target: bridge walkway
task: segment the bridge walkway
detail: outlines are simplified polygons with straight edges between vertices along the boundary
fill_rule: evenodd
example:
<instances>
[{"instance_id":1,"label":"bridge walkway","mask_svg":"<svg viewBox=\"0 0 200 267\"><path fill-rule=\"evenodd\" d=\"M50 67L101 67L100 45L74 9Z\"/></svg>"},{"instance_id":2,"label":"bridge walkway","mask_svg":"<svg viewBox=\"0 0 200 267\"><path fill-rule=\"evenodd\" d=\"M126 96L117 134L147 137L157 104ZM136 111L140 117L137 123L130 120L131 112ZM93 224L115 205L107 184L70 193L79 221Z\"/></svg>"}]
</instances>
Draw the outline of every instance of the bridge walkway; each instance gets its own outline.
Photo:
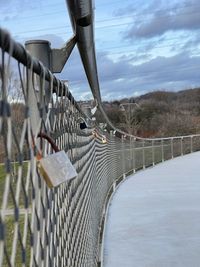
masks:
<instances>
[{"instance_id":1,"label":"bridge walkway","mask_svg":"<svg viewBox=\"0 0 200 267\"><path fill-rule=\"evenodd\" d=\"M106 228L104 235L103 262L103 267L200 267L200 151L195 153L167 161L152 168L137 173L126 180L116 191L110 203L107 219Z\"/></svg>"}]
</instances>

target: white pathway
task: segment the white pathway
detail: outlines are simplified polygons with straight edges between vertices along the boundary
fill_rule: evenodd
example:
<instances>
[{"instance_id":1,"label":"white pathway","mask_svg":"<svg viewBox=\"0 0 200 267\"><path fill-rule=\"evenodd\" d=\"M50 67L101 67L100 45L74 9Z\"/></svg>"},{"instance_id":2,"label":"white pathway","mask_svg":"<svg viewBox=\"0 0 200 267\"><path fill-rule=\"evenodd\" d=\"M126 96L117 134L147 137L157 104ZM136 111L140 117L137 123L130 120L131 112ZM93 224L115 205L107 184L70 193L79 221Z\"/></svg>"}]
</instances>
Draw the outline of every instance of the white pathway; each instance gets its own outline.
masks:
<instances>
[{"instance_id":1,"label":"white pathway","mask_svg":"<svg viewBox=\"0 0 200 267\"><path fill-rule=\"evenodd\" d=\"M188 155L165 162L152 168L138 173L132 176L121 185L116 192L110 204L105 233L103 257L103 267L200 267L200 151L189 155Z\"/></svg>"}]
</instances>

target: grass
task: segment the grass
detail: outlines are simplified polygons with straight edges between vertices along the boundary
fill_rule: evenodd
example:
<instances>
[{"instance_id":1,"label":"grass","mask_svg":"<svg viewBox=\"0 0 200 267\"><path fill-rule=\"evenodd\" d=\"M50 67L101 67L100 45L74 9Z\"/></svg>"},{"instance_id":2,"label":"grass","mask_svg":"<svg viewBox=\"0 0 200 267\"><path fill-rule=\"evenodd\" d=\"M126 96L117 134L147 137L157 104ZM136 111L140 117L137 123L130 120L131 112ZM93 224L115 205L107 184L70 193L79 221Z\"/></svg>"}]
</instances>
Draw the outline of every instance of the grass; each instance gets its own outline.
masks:
<instances>
[{"instance_id":1,"label":"grass","mask_svg":"<svg viewBox=\"0 0 200 267\"><path fill-rule=\"evenodd\" d=\"M6 254L4 254L3 267L9 266L9 262L11 255L12 251L12 247L14 235L14 231L16 223L13 215L6 215L4 222L5 232L5 237L4 242ZM10 187L8 196L7 207L8 211L14 212L14 201L13 197L11 193L11 186L15 197L18 174L19 164L17 163L12 163L12 171L10 183ZM20 213L18 221L19 228L18 229L17 240L16 249L17 247L15 266L18 267L22 266L22 245L19 238L20 236L23 238L24 225L25 215L21 214ZM6 176L6 172L4 164L0 164L0 202L2 203L5 188ZM26 253L26 262L25 266L27 266L30 258L30 234L28 231L27 238L27 244L25 249ZM22 190L22 185L20 195L18 208L24 208L25 199L24 194ZM22 166L22 176L26 182L26 178L28 167L28 163L24 162ZM29 198L31 195L29 193ZM7 259L6 255L7 253Z\"/></svg>"},{"instance_id":2,"label":"grass","mask_svg":"<svg viewBox=\"0 0 200 267\"><path fill-rule=\"evenodd\" d=\"M2 199L4 190L4 186L6 173L5 171L4 164L0 164L0 203L2 203Z\"/></svg>"},{"instance_id":3,"label":"grass","mask_svg":"<svg viewBox=\"0 0 200 267\"><path fill-rule=\"evenodd\" d=\"M11 193L11 187L13 190L14 195L15 195L17 183L19 164L17 163L12 163L12 169L11 176L9 193L8 198L7 208L13 208L14 206L14 201L13 197ZM5 191L6 173L5 167L4 164L0 164L0 203L2 203L4 191ZM22 176L24 181L26 181L26 179L28 168L28 164L27 162L23 162L22 169ZM24 192L22 191L22 187L21 185L21 189L19 201L19 207L24 207ZM30 193L29 196L31 195Z\"/></svg>"},{"instance_id":4,"label":"grass","mask_svg":"<svg viewBox=\"0 0 200 267\"><path fill-rule=\"evenodd\" d=\"M5 249L7 253L7 258L4 253L3 267L9 266L9 262L11 257L14 232L15 224L14 217L10 215L8 217L7 215L4 224L5 222L5 235L6 237L4 241ZM18 234L16 246L16 250L15 267L19 267L22 266L22 245L19 238L20 235L22 239L23 238L24 224L25 215L20 215L19 218L18 223L19 227L18 230ZM26 253L25 260L25 266L29 266L28 265L30 258L30 232L27 230L28 231L26 241L26 245L25 249Z\"/></svg>"}]
</instances>

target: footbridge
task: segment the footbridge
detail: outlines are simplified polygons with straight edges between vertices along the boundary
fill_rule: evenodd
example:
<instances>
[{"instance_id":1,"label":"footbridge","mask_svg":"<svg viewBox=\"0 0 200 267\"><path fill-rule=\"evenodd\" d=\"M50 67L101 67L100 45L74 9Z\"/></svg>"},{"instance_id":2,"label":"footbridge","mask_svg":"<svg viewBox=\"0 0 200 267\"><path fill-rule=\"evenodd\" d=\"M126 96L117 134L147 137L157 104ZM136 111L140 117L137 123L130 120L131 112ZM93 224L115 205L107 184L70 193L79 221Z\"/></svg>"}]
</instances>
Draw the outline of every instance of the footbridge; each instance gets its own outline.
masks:
<instances>
[{"instance_id":1,"label":"footbridge","mask_svg":"<svg viewBox=\"0 0 200 267\"><path fill-rule=\"evenodd\" d=\"M101 266L102 260L102 242L104 233L107 207L111 197L120 183L138 171L142 171L149 167L153 167L159 163L179 157L200 150L200 135L185 136L150 139L146 139L128 134L115 127L110 121L103 108L98 79L93 36L93 10L92 1L69 1L67 3L74 34L62 49L51 49L49 42L39 40L27 41L25 47L15 41L5 29L0 29L0 149L1 153L0 176L0 266L69 267L90 267ZM95 102L112 130L107 134L92 120L88 109L83 109L70 92L67 84L57 78L54 73L61 71L76 44L78 47ZM58 167L61 161L57 158L59 151L65 151L67 166ZM53 159L46 170L42 163L42 159L49 159L53 155ZM55 163L59 164L53 170L49 171ZM63 172L63 179L56 179Z\"/></svg>"}]
</instances>

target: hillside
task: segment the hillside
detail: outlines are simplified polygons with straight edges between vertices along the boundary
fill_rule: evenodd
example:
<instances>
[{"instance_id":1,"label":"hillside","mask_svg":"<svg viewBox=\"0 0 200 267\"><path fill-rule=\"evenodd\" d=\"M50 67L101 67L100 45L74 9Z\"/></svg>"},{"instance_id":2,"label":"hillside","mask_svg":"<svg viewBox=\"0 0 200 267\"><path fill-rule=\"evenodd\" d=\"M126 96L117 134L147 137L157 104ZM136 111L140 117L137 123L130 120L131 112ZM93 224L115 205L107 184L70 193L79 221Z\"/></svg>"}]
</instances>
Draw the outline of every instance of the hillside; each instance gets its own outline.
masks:
<instances>
[{"instance_id":1,"label":"hillside","mask_svg":"<svg viewBox=\"0 0 200 267\"><path fill-rule=\"evenodd\" d=\"M117 127L133 134L145 137L156 137L195 134L200 132L200 88L195 88L177 92L158 91L149 93L135 98L125 99L109 102L105 102L104 105L106 111L110 119ZM104 121L101 115L97 114L97 120L100 122Z\"/></svg>"}]
</instances>

